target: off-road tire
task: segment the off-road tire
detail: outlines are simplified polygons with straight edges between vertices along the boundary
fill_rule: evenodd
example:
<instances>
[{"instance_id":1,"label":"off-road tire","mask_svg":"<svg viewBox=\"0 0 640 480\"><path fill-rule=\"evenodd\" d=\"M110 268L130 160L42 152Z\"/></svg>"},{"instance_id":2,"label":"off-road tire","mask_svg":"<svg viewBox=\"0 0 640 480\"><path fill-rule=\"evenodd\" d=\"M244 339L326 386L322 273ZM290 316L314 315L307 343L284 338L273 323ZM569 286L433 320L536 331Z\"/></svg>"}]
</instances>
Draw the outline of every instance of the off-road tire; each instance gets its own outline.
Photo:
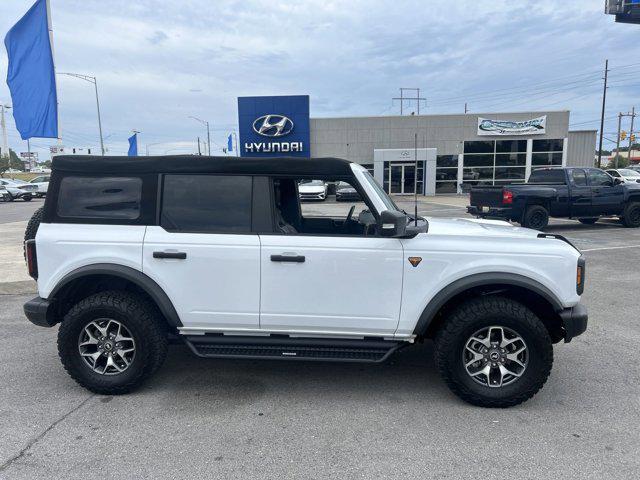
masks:
<instances>
[{"instance_id":1,"label":"off-road tire","mask_svg":"<svg viewBox=\"0 0 640 480\"><path fill-rule=\"evenodd\" d=\"M629 202L625 207L621 219L624 226L628 228L636 228L640 227L640 202Z\"/></svg>"},{"instance_id":2,"label":"off-road tire","mask_svg":"<svg viewBox=\"0 0 640 480\"><path fill-rule=\"evenodd\" d=\"M135 294L121 291L98 292L78 302L65 316L58 331L58 352L63 365L69 374L78 384L95 393L110 395L124 394L133 391L158 370L164 361L167 351L167 327L154 306L144 298ZM80 356L78 344L81 331L87 324L98 318L112 318L123 324L130 332L136 343L136 353L129 367L121 373L109 376L101 375L90 368Z\"/></svg>"},{"instance_id":3,"label":"off-road tire","mask_svg":"<svg viewBox=\"0 0 640 480\"><path fill-rule=\"evenodd\" d=\"M588 225L592 225L596 223L599 219L597 218L579 218L578 221L583 224Z\"/></svg>"},{"instance_id":4,"label":"off-road tire","mask_svg":"<svg viewBox=\"0 0 640 480\"><path fill-rule=\"evenodd\" d=\"M440 374L450 389L463 400L474 405L484 407L503 408L517 405L531 398L542 388L550 373L553 362L553 347L548 331L538 317L524 305L508 298L497 296L487 296L473 299L464 303L451 312L435 338L435 363ZM495 388L478 383L468 374L463 363L463 350L468 339L481 328L490 326L501 326L514 330L523 338L527 345L529 357L527 366L521 377L514 382L504 386Z\"/></svg>"},{"instance_id":5,"label":"off-road tire","mask_svg":"<svg viewBox=\"0 0 640 480\"><path fill-rule=\"evenodd\" d=\"M532 205L526 208L522 223L522 226L533 229L538 230L542 230L548 225L549 219L549 212L544 206L540 205Z\"/></svg>"},{"instance_id":6,"label":"off-road tire","mask_svg":"<svg viewBox=\"0 0 640 480\"><path fill-rule=\"evenodd\" d=\"M22 198L22 200L26 202L30 202L31 201L33 197L30 195L24 195Z\"/></svg>"},{"instance_id":7,"label":"off-road tire","mask_svg":"<svg viewBox=\"0 0 640 480\"><path fill-rule=\"evenodd\" d=\"M25 241L35 239L39 226L42 221L43 215L43 207L40 207L33 213L29 221L25 230L24 239Z\"/></svg>"}]
</instances>

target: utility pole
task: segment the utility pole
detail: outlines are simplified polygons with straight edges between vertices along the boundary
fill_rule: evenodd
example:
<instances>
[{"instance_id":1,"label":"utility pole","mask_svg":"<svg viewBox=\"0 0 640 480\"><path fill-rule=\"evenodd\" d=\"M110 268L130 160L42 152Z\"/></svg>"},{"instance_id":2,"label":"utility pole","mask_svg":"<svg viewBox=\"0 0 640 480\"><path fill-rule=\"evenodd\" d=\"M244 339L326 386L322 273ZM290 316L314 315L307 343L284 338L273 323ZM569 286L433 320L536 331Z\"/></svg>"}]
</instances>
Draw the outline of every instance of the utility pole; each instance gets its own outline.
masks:
<instances>
[{"instance_id":1,"label":"utility pole","mask_svg":"<svg viewBox=\"0 0 640 480\"><path fill-rule=\"evenodd\" d=\"M606 104L606 98L608 75L608 58L605 63L605 71L604 80L603 95L601 116L599 145L597 166L601 169L601 163L602 151L604 132L604 123Z\"/></svg>"},{"instance_id":2,"label":"utility pole","mask_svg":"<svg viewBox=\"0 0 640 480\"><path fill-rule=\"evenodd\" d=\"M635 106L632 107L631 118L631 123L629 137L628 159L629 164L631 163L632 155L632 147L633 143L632 141L634 125L634 120L636 115L635 112Z\"/></svg>"},{"instance_id":3,"label":"utility pole","mask_svg":"<svg viewBox=\"0 0 640 480\"><path fill-rule=\"evenodd\" d=\"M618 167L618 162L620 143L621 127L621 123L623 114L620 112L618 116L618 129L617 134L616 153L614 159L614 164L616 170Z\"/></svg>"},{"instance_id":4,"label":"utility pole","mask_svg":"<svg viewBox=\"0 0 640 480\"><path fill-rule=\"evenodd\" d=\"M464 109L464 113L467 114L468 112L468 107L467 102L465 102Z\"/></svg>"},{"instance_id":5,"label":"utility pole","mask_svg":"<svg viewBox=\"0 0 640 480\"><path fill-rule=\"evenodd\" d=\"M197 139L198 149L198 155L200 156L202 155L200 145L200 138L198 135Z\"/></svg>"},{"instance_id":6,"label":"utility pole","mask_svg":"<svg viewBox=\"0 0 640 480\"><path fill-rule=\"evenodd\" d=\"M404 107L404 101L409 101L413 100L417 101L417 114L420 115L420 102L425 101L426 103L426 98L420 96L420 88L400 88L400 97L396 97L392 98L392 101L396 100L400 100L400 114L403 115ZM415 97L407 97L403 94L405 90L413 91L417 93Z\"/></svg>"},{"instance_id":7,"label":"utility pole","mask_svg":"<svg viewBox=\"0 0 640 480\"><path fill-rule=\"evenodd\" d=\"M207 155L211 156L211 152L210 127L209 122L198 118L193 116L191 116L187 117L195 120L206 126L207 132Z\"/></svg>"},{"instance_id":8,"label":"utility pole","mask_svg":"<svg viewBox=\"0 0 640 480\"><path fill-rule=\"evenodd\" d=\"M1 117L0 121L2 132L3 138L3 142L2 157L7 156L8 160L8 168L11 169L11 158L8 143L6 126L5 117L5 109L10 108L8 105L2 104L0 105L1 111Z\"/></svg>"}]
</instances>

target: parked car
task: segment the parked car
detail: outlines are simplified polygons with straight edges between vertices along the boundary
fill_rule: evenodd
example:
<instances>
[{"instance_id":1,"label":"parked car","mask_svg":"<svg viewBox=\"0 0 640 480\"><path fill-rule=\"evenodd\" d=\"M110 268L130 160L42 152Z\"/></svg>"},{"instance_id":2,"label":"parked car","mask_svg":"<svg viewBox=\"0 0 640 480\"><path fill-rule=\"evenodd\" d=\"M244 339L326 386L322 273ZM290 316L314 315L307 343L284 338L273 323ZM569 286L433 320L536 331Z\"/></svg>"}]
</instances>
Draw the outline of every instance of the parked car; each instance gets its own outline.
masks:
<instances>
[{"instance_id":1,"label":"parked car","mask_svg":"<svg viewBox=\"0 0 640 480\"><path fill-rule=\"evenodd\" d=\"M639 172L640 172L640 164L633 164L628 166L624 168L632 170Z\"/></svg>"},{"instance_id":2,"label":"parked car","mask_svg":"<svg viewBox=\"0 0 640 480\"><path fill-rule=\"evenodd\" d=\"M28 182L38 187L36 195L38 197L42 197L46 195L50 178L50 175L43 175L34 178Z\"/></svg>"},{"instance_id":3,"label":"parked car","mask_svg":"<svg viewBox=\"0 0 640 480\"><path fill-rule=\"evenodd\" d=\"M624 168L619 169L609 169L605 171L613 177L621 179L626 183L640 183L640 172L630 169Z\"/></svg>"},{"instance_id":4,"label":"parked car","mask_svg":"<svg viewBox=\"0 0 640 480\"><path fill-rule=\"evenodd\" d=\"M553 344L582 334L587 326L587 311L580 303L585 281L585 258L566 239L492 221L435 218L414 220L399 209L364 167L344 160L271 158L249 163L223 157L168 157L57 157L53 161L52 191L27 226L25 247L28 271L37 280L39 296L24 304L25 315L36 325L50 327L59 324L57 347L64 368L80 385L100 394L122 394L134 389L159 369L166 356L168 337L183 341L193 353L201 357L364 362L382 362L399 350L433 338L436 365L451 390L471 404L502 408L524 402L542 388L553 366ZM367 208L354 216L355 205L342 217L303 215L297 190L300 178L345 181L357 187Z\"/></svg>"},{"instance_id":5,"label":"parked car","mask_svg":"<svg viewBox=\"0 0 640 480\"><path fill-rule=\"evenodd\" d=\"M26 182L19 180L0 178L0 184L4 186L8 192L10 197L9 201L12 201L16 199L21 199L25 201L31 201L39 189L36 185L32 185Z\"/></svg>"},{"instance_id":6,"label":"parked car","mask_svg":"<svg viewBox=\"0 0 640 480\"><path fill-rule=\"evenodd\" d=\"M351 185L345 182L338 182L336 185L336 201L354 201L358 202L361 201L361 197L355 188Z\"/></svg>"},{"instance_id":7,"label":"parked car","mask_svg":"<svg viewBox=\"0 0 640 480\"><path fill-rule=\"evenodd\" d=\"M324 181L320 180L301 180L298 187L299 195L300 200L306 201L313 200L317 200L324 201L327 196L327 185Z\"/></svg>"},{"instance_id":8,"label":"parked car","mask_svg":"<svg viewBox=\"0 0 640 480\"><path fill-rule=\"evenodd\" d=\"M468 213L481 218L496 218L518 222L523 226L538 230L544 229L547 225L550 217L563 218L574 218L585 224L593 224L602 216L618 216L626 227L640 228L640 183L626 183L621 179L615 179L604 171L594 168L553 168L534 169L527 184L512 184L504 186L480 186L472 188L470 194L470 204L467 208Z\"/></svg>"},{"instance_id":9,"label":"parked car","mask_svg":"<svg viewBox=\"0 0 640 480\"><path fill-rule=\"evenodd\" d=\"M10 195L5 186L0 184L0 201L5 202L11 201L10 200Z\"/></svg>"}]
</instances>

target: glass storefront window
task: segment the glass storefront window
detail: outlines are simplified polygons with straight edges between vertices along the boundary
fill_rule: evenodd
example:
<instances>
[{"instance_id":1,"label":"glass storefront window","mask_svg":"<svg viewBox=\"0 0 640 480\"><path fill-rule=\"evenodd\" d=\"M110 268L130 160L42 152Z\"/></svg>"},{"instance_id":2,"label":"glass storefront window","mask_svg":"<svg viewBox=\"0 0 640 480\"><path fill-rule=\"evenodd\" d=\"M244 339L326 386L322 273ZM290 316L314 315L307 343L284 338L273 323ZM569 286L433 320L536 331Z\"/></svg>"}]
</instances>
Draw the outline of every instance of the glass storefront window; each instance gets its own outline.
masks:
<instances>
[{"instance_id":1,"label":"glass storefront window","mask_svg":"<svg viewBox=\"0 0 640 480\"><path fill-rule=\"evenodd\" d=\"M438 155L436 159L436 168L449 167L458 167L458 155Z\"/></svg>"},{"instance_id":2,"label":"glass storefront window","mask_svg":"<svg viewBox=\"0 0 640 480\"><path fill-rule=\"evenodd\" d=\"M496 142L496 153L526 153L527 149L527 140L501 140Z\"/></svg>"},{"instance_id":3,"label":"glass storefront window","mask_svg":"<svg viewBox=\"0 0 640 480\"><path fill-rule=\"evenodd\" d=\"M440 168L436 170L436 181L457 180L457 172L458 172L457 168Z\"/></svg>"},{"instance_id":4,"label":"glass storefront window","mask_svg":"<svg viewBox=\"0 0 640 480\"><path fill-rule=\"evenodd\" d=\"M489 153L493 154L495 150L495 141L471 141L467 142L464 142L464 154L483 153Z\"/></svg>"},{"instance_id":5,"label":"glass storefront window","mask_svg":"<svg viewBox=\"0 0 640 480\"><path fill-rule=\"evenodd\" d=\"M563 151L564 145L564 141L561 139L551 139L547 140L533 140L533 152L554 152Z\"/></svg>"},{"instance_id":6,"label":"glass storefront window","mask_svg":"<svg viewBox=\"0 0 640 480\"><path fill-rule=\"evenodd\" d=\"M532 166L539 166L562 165L563 152L550 152L548 153L532 153Z\"/></svg>"},{"instance_id":7,"label":"glass storefront window","mask_svg":"<svg viewBox=\"0 0 640 480\"><path fill-rule=\"evenodd\" d=\"M493 172L494 170L492 166L488 168L463 168L463 179L466 183L467 180L493 180Z\"/></svg>"},{"instance_id":8,"label":"glass storefront window","mask_svg":"<svg viewBox=\"0 0 640 480\"><path fill-rule=\"evenodd\" d=\"M516 154L512 153L510 154L496 154L496 158L495 163L496 166L526 166L526 153L520 153Z\"/></svg>"},{"instance_id":9,"label":"glass storefront window","mask_svg":"<svg viewBox=\"0 0 640 480\"><path fill-rule=\"evenodd\" d=\"M477 154L475 155L465 155L463 163L464 167L489 166L493 167L494 163L494 154Z\"/></svg>"},{"instance_id":10,"label":"glass storefront window","mask_svg":"<svg viewBox=\"0 0 640 480\"><path fill-rule=\"evenodd\" d=\"M444 181L436 181L436 194L452 194L457 193L457 182L453 181L454 182Z\"/></svg>"},{"instance_id":11,"label":"glass storefront window","mask_svg":"<svg viewBox=\"0 0 640 480\"><path fill-rule=\"evenodd\" d=\"M497 167L495 170L495 180L518 179L524 180L526 172L526 167Z\"/></svg>"}]
</instances>

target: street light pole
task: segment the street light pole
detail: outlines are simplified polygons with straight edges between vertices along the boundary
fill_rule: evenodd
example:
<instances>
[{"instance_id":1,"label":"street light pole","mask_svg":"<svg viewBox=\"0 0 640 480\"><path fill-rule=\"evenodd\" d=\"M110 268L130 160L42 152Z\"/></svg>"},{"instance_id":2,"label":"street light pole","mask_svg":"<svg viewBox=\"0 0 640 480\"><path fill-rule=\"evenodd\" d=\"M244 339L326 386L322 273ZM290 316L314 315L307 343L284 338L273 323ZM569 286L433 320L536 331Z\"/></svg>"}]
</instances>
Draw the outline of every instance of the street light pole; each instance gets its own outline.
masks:
<instances>
[{"instance_id":1,"label":"street light pole","mask_svg":"<svg viewBox=\"0 0 640 480\"><path fill-rule=\"evenodd\" d=\"M205 121L193 116L189 116L187 117L195 120L206 126L207 132L207 155L211 156L211 151L210 126L208 121Z\"/></svg>"},{"instance_id":2,"label":"street light pole","mask_svg":"<svg viewBox=\"0 0 640 480\"><path fill-rule=\"evenodd\" d=\"M101 152L104 157L105 154L104 142L102 130L100 109L99 98L98 94L97 81L96 77L87 75L73 73L63 72L55 72L60 75L65 75L75 77L88 82L94 84L96 100L99 132L100 138Z\"/></svg>"},{"instance_id":3,"label":"street light pole","mask_svg":"<svg viewBox=\"0 0 640 480\"><path fill-rule=\"evenodd\" d=\"M10 106L3 104L0 105L1 111L1 116L0 121L2 130L3 140L3 145L2 156L7 156L8 160L8 168L11 169L11 158L8 145L5 117L5 108L11 108Z\"/></svg>"}]
</instances>

